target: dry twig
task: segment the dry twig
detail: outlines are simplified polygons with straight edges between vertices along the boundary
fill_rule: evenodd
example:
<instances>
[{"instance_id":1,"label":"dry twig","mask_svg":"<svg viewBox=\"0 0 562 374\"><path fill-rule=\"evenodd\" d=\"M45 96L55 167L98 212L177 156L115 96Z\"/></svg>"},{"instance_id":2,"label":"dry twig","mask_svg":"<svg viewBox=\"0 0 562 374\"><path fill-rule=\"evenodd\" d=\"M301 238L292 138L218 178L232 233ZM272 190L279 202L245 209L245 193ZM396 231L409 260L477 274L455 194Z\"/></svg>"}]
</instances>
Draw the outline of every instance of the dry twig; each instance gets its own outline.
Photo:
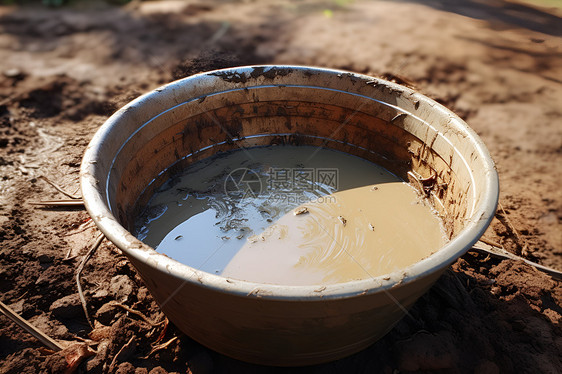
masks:
<instances>
[{"instance_id":1,"label":"dry twig","mask_svg":"<svg viewBox=\"0 0 562 374\"><path fill-rule=\"evenodd\" d=\"M73 232L72 231L65 234L63 236L67 237L68 236L76 235L96 227L92 220L91 219L86 222L82 224Z\"/></svg>"},{"instance_id":2,"label":"dry twig","mask_svg":"<svg viewBox=\"0 0 562 374\"><path fill-rule=\"evenodd\" d=\"M81 197L69 193L55 183L53 182L45 176L40 176L38 177L44 180L58 191L60 192L71 199L79 200Z\"/></svg>"},{"instance_id":3,"label":"dry twig","mask_svg":"<svg viewBox=\"0 0 562 374\"><path fill-rule=\"evenodd\" d=\"M109 305L117 306L127 311L128 312L138 316L153 327L157 327L165 323L165 320L160 322L154 322L146 316L141 312L133 309L128 306L121 303L117 301L112 301Z\"/></svg>"},{"instance_id":4,"label":"dry twig","mask_svg":"<svg viewBox=\"0 0 562 374\"><path fill-rule=\"evenodd\" d=\"M117 353L114 357L111 363L109 368L109 372L113 372L116 364L117 362L117 360L122 353L127 350L131 347L135 338L134 334L130 339Z\"/></svg>"},{"instance_id":5,"label":"dry twig","mask_svg":"<svg viewBox=\"0 0 562 374\"><path fill-rule=\"evenodd\" d=\"M83 308L86 318L92 330L94 327L90 319L87 309L87 305L82 289L80 282L80 275L86 263L93 254L101 244L105 236L102 234L100 234L91 249L87 253L82 260L77 270L76 275L76 281L79 295Z\"/></svg>"},{"instance_id":6,"label":"dry twig","mask_svg":"<svg viewBox=\"0 0 562 374\"><path fill-rule=\"evenodd\" d=\"M505 219L505 223L503 224L507 226L507 227L513 234L516 238L517 239L517 243L520 248L521 253L525 255L528 247L526 241L523 239L518 231L512 223L509 218L501 203L501 201L498 205L501 211L503 216Z\"/></svg>"},{"instance_id":7,"label":"dry twig","mask_svg":"<svg viewBox=\"0 0 562 374\"><path fill-rule=\"evenodd\" d=\"M65 369L64 374L68 374L75 373L82 362L90 357L94 356L97 352L93 350L85 343L78 343L68 347L68 348L63 351L65 360L67 364L66 371Z\"/></svg>"},{"instance_id":8,"label":"dry twig","mask_svg":"<svg viewBox=\"0 0 562 374\"><path fill-rule=\"evenodd\" d=\"M60 200L51 200L35 201L29 202L29 204L38 206L51 207L72 207L74 206L79 207L83 207L84 205L83 201L80 199L64 199Z\"/></svg>"},{"instance_id":9,"label":"dry twig","mask_svg":"<svg viewBox=\"0 0 562 374\"><path fill-rule=\"evenodd\" d=\"M55 352L60 351L64 348L62 345L39 330L6 305L0 301L0 311L22 328L32 335L47 347Z\"/></svg>"},{"instance_id":10,"label":"dry twig","mask_svg":"<svg viewBox=\"0 0 562 374\"><path fill-rule=\"evenodd\" d=\"M158 351L166 348L179 338L178 337L178 336L171 338L170 340L162 344L156 346L142 359L147 359L154 353Z\"/></svg>"},{"instance_id":11,"label":"dry twig","mask_svg":"<svg viewBox=\"0 0 562 374\"><path fill-rule=\"evenodd\" d=\"M77 257L77 255L71 256L72 250L73 249L70 245L66 255L62 260L64 262L72 260Z\"/></svg>"},{"instance_id":12,"label":"dry twig","mask_svg":"<svg viewBox=\"0 0 562 374\"><path fill-rule=\"evenodd\" d=\"M168 319L166 317L163 322L164 322L164 326L158 337L155 342L155 344L156 344L163 340L164 337L168 329L169 323Z\"/></svg>"},{"instance_id":13,"label":"dry twig","mask_svg":"<svg viewBox=\"0 0 562 374\"><path fill-rule=\"evenodd\" d=\"M478 252L483 253L488 255L505 259L515 260L519 260L524 262L529 265L534 267L539 270L548 274L552 277L558 280L562 280L562 272L552 268L533 262L522 257L514 254L507 251L501 247L490 245L480 241L474 245L472 249Z\"/></svg>"}]
</instances>

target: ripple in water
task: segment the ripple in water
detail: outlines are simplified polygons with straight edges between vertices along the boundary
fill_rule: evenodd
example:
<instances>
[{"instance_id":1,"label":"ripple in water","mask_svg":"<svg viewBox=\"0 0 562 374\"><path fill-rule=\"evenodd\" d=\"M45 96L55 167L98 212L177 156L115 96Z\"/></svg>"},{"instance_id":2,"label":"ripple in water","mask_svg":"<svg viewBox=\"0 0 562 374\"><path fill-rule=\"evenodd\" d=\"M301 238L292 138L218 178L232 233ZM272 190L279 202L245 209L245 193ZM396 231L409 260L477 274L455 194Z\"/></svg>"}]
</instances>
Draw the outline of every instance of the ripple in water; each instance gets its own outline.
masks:
<instances>
[{"instance_id":1,"label":"ripple in water","mask_svg":"<svg viewBox=\"0 0 562 374\"><path fill-rule=\"evenodd\" d=\"M292 285L336 283L382 275L408 266L438 250L445 242L441 222L426 200L420 197L413 188L379 166L351 155L327 149L318 150L310 146L275 146L232 151L198 162L167 183L154 195L136 223L136 235L141 240L174 259L201 270L234 278L257 282Z\"/></svg>"}]
</instances>

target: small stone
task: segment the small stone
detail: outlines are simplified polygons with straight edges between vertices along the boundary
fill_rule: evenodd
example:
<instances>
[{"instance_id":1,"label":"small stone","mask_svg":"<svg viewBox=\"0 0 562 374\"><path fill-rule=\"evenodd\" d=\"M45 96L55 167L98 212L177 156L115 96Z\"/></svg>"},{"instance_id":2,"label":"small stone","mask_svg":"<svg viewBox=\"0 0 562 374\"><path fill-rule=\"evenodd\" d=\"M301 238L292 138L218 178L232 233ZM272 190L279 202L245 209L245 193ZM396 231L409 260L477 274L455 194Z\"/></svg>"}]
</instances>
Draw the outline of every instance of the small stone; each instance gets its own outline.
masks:
<instances>
[{"instance_id":1,"label":"small stone","mask_svg":"<svg viewBox=\"0 0 562 374\"><path fill-rule=\"evenodd\" d=\"M145 287L140 287L137 293L137 300L140 302L144 302L148 300L150 302L152 298L152 297L147 288Z\"/></svg>"},{"instance_id":2,"label":"small stone","mask_svg":"<svg viewBox=\"0 0 562 374\"><path fill-rule=\"evenodd\" d=\"M8 78L23 78L25 75L19 69L15 68L12 68L5 70L3 73L4 76Z\"/></svg>"},{"instance_id":3,"label":"small stone","mask_svg":"<svg viewBox=\"0 0 562 374\"><path fill-rule=\"evenodd\" d=\"M52 303L49 309L55 316L62 318L68 319L72 319L80 316L83 311L80 299L78 293L66 296L57 300Z\"/></svg>"},{"instance_id":4,"label":"small stone","mask_svg":"<svg viewBox=\"0 0 562 374\"><path fill-rule=\"evenodd\" d=\"M23 299L20 300L8 306L16 313L20 314L23 312L23 308L25 300Z\"/></svg>"},{"instance_id":5,"label":"small stone","mask_svg":"<svg viewBox=\"0 0 562 374\"><path fill-rule=\"evenodd\" d=\"M73 335L70 335L68 330L65 325L59 324L54 324L54 325L50 332L51 337L59 339L67 339Z\"/></svg>"},{"instance_id":6,"label":"small stone","mask_svg":"<svg viewBox=\"0 0 562 374\"><path fill-rule=\"evenodd\" d=\"M111 338L112 328L111 326L106 326L102 324L98 321L96 320L94 323L95 327L88 335L89 338L94 341L98 342Z\"/></svg>"},{"instance_id":7,"label":"small stone","mask_svg":"<svg viewBox=\"0 0 562 374\"><path fill-rule=\"evenodd\" d=\"M64 325L47 313L43 313L39 315L31 318L29 321L31 324L41 331L54 338L68 339L68 329Z\"/></svg>"},{"instance_id":8,"label":"small stone","mask_svg":"<svg viewBox=\"0 0 562 374\"><path fill-rule=\"evenodd\" d=\"M129 272L129 264L128 260L127 260L123 259L125 260L120 260L115 266L116 271L121 274L125 274Z\"/></svg>"},{"instance_id":9,"label":"small stone","mask_svg":"<svg viewBox=\"0 0 562 374\"><path fill-rule=\"evenodd\" d=\"M109 293L115 297L119 301L127 300L129 296L134 292L135 286L131 279L125 275L117 275L112 278L110 282Z\"/></svg>"},{"instance_id":10,"label":"small stone","mask_svg":"<svg viewBox=\"0 0 562 374\"><path fill-rule=\"evenodd\" d=\"M109 297L109 293L108 290L104 289L100 289L96 290L91 296L93 299L105 299Z\"/></svg>"},{"instance_id":11,"label":"small stone","mask_svg":"<svg viewBox=\"0 0 562 374\"><path fill-rule=\"evenodd\" d=\"M97 320L104 325L110 325L116 315L118 311L117 307L116 307L110 303L107 303L101 306L96 313L95 318Z\"/></svg>"},{"instance_id":12,"label":"small stone","mask_svg":"<svg viewBox=\"0 0 562 374\"><path fill-rule=\"evenodd\" d=\"M307 207L301 207L294 210L293 213L295 216L298 215L307 214L309 212Z\"/></svg>"},{"instance_id":13,"label":"small stone","mask_svg":"<svg viewBox=\"0 0 562 374\"><path fill-rule=\"evenodd\" d=\"M133 374L135 373L135 369L133 365L131 363L127 362L124 362L120 364L115 372L117 374Z\"/></svg>"},{"instance_id":14,"label":"small stone","mask_svg":"<svg viewBox=\"0 0 562 374\"><path fill-rule=\"evenodd\" d=\"M160 366L158 366L154 368L148 373L151 374L168 374L168 372Z\"/></svg>"},{"instance_id":15,"label":"small stone","mask_svg":"<svg viewBox=\"0 0 562 374\"><path fill-rule=\"evenodd\" d=\"M49 263L53 262L53 257L45 254L43 254L37 257L38 261L42 264Z\"/></svg>"},{"instance_id":16,"label":"small stone","mask_svg":"<svg viewBox=\"0 0 562 374\"><path fill-rule=\"evenodd\" d=\"M49 276L51 275L45 271L40 274L35 283L35 285L40 286L45 286L51 283L52 283L53 279Z\"/></svg>"}]
</instances>

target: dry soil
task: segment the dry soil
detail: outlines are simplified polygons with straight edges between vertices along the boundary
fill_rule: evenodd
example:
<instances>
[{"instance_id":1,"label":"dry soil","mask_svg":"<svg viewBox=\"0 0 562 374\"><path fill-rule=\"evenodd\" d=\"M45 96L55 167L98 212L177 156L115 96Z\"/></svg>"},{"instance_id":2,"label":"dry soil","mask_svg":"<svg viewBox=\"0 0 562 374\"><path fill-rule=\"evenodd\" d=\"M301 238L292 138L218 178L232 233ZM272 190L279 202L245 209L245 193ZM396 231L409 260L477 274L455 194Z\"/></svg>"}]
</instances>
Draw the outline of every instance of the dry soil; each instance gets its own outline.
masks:
<instances>
[{"instance_id":1,"label":"dry soil","mask_svg":"<svg viewBox=\"0 0 562 374\"><path fill-rule=\"evenodd\" d=\"M470 251L456 262L388 335L359 354L329 364L307 368L273 369L250 365L219 355L195 343L171 325L154 326L114 302L143 313L152 322L166 319L124 256L106 241L84 268L82 282L95 328L93 332L86 321L78 296L73 274L97 234L86 212L80 209L39 209L31 201L65 198L40 176L45 176L72 193L79 194L78 173L83 151L96 130L112 112L135 97L162 84L201 71L230 66L261 63L318 65L372 74L408 83L459 113L484 140L497 164L501 182L501 207L484 237L532 261L562 270L562 22L560 9L499 0L403 1L135 1L123 7L90 0L52 9L36 4L0 7L0 299L51 337L75 343L87 338L97 342L97 354L82 361L77 370L96 373L237 372L450 372L455 373L562 372L562 289L559 282L520 261L494 259ZM53 354L4 316L0 315L0 373L64 372L68 365L63 354ZM75 345L66 356L71 361Z\"/></svg>"}]
</instances>

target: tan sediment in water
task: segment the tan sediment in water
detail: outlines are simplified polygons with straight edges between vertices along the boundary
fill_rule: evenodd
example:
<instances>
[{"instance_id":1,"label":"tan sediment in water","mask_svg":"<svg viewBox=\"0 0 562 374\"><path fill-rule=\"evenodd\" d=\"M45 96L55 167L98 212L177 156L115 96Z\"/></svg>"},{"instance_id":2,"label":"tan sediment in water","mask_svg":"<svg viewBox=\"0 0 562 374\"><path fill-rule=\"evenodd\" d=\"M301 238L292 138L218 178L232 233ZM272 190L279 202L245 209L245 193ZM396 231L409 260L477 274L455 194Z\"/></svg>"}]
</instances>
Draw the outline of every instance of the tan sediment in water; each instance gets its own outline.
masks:
<instances>
[{"instance_id":1,"label":"tan sediment in water","mask_svg":"<svg viewBox=\"0 0 562 374\"><path fill-rule=\"evenodd\" d=\"M290 285L330 284L384 275L413 264L441 248L445 242L441 222L424 198L420 197L414 188L379 166L362 159L340 152L307 146L276 146L230 152L195 164L156 193L137 223L137 237L171 257L195 268L233 278L256 282ZM305 183L296 184L296 176L304 173L312 177Z\"/></svg>"},{"instance_id":2,"label":"tan sediment in water","mask_svg":"<svg viewBox=\"0 0 562 374\"><path fill-rule=\"evenodd\" d=\"M444 244L444 238L437 218L412 187L402 182L380 184L376 189L370 185L338 192L303 205L308 211L302 214L287 213L263 232L251 237L224 269L221 275L242 279L251 274L251 281L293 285L335 283L383 275L403 268L416 262L434 252Z\"/></svg>"}]
</instances>

